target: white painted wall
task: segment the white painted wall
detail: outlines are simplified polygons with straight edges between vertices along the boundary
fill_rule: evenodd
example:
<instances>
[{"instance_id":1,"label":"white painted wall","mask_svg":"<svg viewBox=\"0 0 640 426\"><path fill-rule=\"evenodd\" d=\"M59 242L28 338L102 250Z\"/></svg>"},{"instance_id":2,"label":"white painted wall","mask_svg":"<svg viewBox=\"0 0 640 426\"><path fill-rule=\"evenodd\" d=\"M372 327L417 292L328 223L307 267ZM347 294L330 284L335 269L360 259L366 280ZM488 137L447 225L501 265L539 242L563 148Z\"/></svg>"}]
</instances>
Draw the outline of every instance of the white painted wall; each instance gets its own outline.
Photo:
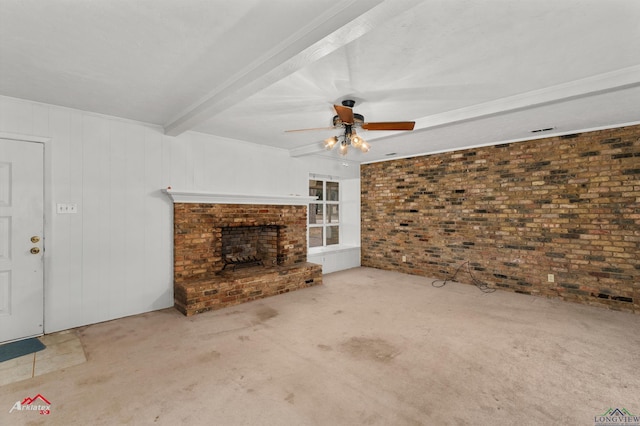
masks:
<instances>
[{"instance_id":1,"label":"white painted wall","mask_svg":"<svg viewBox=\"0 0 640 426\"><path fill-rule=\"evenodd\" d=\"M360 177L342 180L342 212L341 220L343 228L343 244L350 246L360 246L361 237L360 230L361 223L360 216L361 196L360 185Z\"/></svg>"},{"instance_id":2,"label":"white painted wall","mask_svg":"<svg viewBox=\"0 0 640 426\"><path fill-rule=\"evenodd\" d=\"M172 306L172 204L160 190L169 186L177 190L199 190L223 193L282 195L298 194L307 195L309 173L328 174L350 179L345 188L344 203L358 204L357 237L353 230L347 237L359 244L359 167L342 167L339 162L317 158L291 158L286 151L195 133L187 133L175 138L163 135L161 129L154 126L86 112L4 97L0 97L0 132L40 136L51 138L44 149L50 161L47 165L47 214L49 231L45 238L45 329L47 333ZM55 213L55 203L77 203L79 213L60 215ZM356 221L353 213L344 220Z\"/></svg>"}]
</instances>

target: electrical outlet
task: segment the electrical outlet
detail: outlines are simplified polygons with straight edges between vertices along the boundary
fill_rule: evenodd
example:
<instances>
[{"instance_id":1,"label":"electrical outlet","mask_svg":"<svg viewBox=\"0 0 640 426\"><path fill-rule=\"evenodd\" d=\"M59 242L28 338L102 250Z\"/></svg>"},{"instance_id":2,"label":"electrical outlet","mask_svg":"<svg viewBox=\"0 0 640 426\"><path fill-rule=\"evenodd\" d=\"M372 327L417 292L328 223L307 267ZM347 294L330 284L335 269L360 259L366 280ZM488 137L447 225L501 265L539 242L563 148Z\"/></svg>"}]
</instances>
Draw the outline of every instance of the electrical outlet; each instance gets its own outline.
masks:
<instances>
[{"instance_id":1,"label":"electrical outlet","mask_svg":"<svg viewBox=\"0 0 640 426\"><path fill-rule=\"evenodd\" d=\"M556 281L555 280L554 274L548 274L548 282L552 283Z\"/></svg>"},{"instance_id":2,"label":"electrical outlet","mask_svg":"<svg viewBox=\"0 0 640 426\"><path fill-rule=\"evenodd\" d=\"M403 255L402 258L402 262L407 262L407 258L406 255Z\"/></svg>"}]
</instances>

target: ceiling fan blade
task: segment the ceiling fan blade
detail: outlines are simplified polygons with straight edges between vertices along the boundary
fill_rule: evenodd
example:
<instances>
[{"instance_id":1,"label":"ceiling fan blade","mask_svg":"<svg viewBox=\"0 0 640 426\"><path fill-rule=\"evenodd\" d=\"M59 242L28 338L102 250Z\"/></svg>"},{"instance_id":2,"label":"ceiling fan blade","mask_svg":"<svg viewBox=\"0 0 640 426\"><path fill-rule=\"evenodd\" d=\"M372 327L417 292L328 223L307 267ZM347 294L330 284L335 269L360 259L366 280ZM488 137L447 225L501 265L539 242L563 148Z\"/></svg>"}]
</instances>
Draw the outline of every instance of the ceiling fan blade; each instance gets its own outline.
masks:
<instances>
[{"instance_id":1,"label":"ceiling fan blade","mask_svg":"<svg viewBox=\"0 0 640 426\"><path fill-rule=\"evenodd\" d=\"M354 122L354 117L352 108L346 107L344 106L334 105L334 107L342 123L347 124L353 124Z\"/></svg>"},{"instance_id":2,"label":"ceiling fan blade","mask_svg":"<svg viewBox=\"0 0 640 426\"><path fill-rule=\"evenodd\" d=\"M381 122L367 123L363 123L361 127L366 130L381 130L385 131L404 130L413 130L416 122L410 121L405 122Z\"/></svg>"},{"instance_id":3,"label":"ceiling fan blade","mask_svg":"<svg viewBox=\"0 0 640 426\"><path fill-rule=\"evenodd\" d=\"M333 130L336 128L334 127L322 127L320 128L313 128L301 129L285 130L286 133L295 132L313 131L326 130Z\"/></svg>"}]
</instances>

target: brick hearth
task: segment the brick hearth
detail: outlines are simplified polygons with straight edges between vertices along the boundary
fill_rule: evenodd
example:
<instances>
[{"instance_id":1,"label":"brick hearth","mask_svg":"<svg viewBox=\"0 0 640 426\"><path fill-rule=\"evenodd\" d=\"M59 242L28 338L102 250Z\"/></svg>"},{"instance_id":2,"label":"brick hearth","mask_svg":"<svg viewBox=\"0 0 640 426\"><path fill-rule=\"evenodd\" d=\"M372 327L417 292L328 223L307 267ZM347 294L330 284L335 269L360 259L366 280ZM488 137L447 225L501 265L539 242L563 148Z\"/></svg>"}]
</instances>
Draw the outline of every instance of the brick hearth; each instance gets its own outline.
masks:
<instances>
[{"instance_id":1,"label":"brick hearth","mask_svg":"<svg viewBox=\"0 0 640 426\"><path fill-rule=\"evenodd\" d=\"M306 230L307 214L305 205L259 205L192 203L174 203L174 307L187 316L323 283L321 265L307 263ZM272 251L277 252L277 262L271 259L263 265L235 270L224 269L223 236L230 228L242 229L248 227L270 227L278 230L276 245Z\"/></svg>"}]
</instances>

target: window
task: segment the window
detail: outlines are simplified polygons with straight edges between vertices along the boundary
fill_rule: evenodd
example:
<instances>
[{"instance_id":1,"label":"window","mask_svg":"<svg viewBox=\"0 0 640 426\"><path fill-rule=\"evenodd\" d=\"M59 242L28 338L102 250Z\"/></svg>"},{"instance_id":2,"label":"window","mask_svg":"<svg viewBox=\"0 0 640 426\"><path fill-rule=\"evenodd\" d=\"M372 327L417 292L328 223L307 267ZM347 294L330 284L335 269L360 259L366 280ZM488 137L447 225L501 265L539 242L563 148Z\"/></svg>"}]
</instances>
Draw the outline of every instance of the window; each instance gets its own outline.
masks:
<instances>
[{"instance_id":1,"label":"window","mask_svg":"<svg viewBox=\"0 0 640 426\"><path fill-rule=\"evenodd\" d=\"M335 181L320 179L311 179L309 182L309 196L317 196L317 200L309 205L308 214L308 226L309 232L308 243L308 247L323 247L332 245L336 245L340 243L340 193L339 182Z\"/></svg>"}]
</instances>

